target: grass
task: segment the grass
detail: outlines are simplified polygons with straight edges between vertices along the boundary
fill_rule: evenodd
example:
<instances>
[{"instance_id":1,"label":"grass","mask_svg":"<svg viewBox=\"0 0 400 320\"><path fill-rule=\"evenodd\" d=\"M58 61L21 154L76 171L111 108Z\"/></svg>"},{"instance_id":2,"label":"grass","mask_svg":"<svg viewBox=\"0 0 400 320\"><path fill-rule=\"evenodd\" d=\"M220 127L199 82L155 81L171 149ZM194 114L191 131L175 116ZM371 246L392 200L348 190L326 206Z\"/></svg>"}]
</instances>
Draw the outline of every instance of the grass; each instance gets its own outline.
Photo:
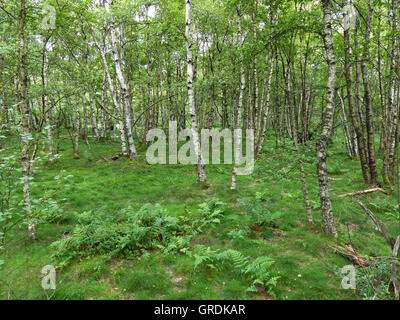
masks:
<instances>
[{"instance_id":1,"label":"grass","mask_svg":"<svg viewBox=\"0 0 400 320\"><path fill-rule=\"evenodd\" d=\"M119 152L119 143L91 141L92 151L90 162L84 143L80 145L80 159L74 159L69 140L60 142L60 159L53 163L43 162L35 176L31 194L33 199L49 194L62 205L64 219L57 223L48 223L38 226L38 239L33 242L26 238L26 225L22 226L7 238L3 254L4 264L0 269L0 299L48 299L41 286L41 270L43 266L58 263L52 259L50 245L77 224L76 215L85 211L115 213L128 206L138 209L145 203L160 203L170 215L177 217L187 214L197 217L199 204L217 198L226 203L225 217L220 224L209 227L202 233L192 238L191 245L198 244L217 248L238 250L252 259L262 256L269 256L275 260L274 268L281 276L275 291L275 299L358 299L362 297L360 291L342 290L338 270L351 263L327 247L336 241L322 233L314 149L310 147L303 150L309 192L316 224L312 227L307 224L295 154L292 147L275 147L275 138L270 136L253 175L238 177L237 191L230 190L231 166L207 165L208 187L197 184L195 166L169 165L148 165L145 160L145 152L141 150L138 161L123 159L113 162L96 161L101 157ZM230 268L222 272L203 267L194 268L193 258L183 254L166 254L156 249L138 257L116 258L99 255L94 257L75 259L69 265L57 269L57 289L52 299L272 299L267 293L260 290L255 293L245 292L250 281ZM335 142L329 149L328 169L331 179L330 186L335 218L341 242L350 240L347 226L352 226L351 241L360 253L372 256L389 256L390 251L383 238L374 229L372 224L351 199L337 197L341 194L364 188L358 161L347 158L343 144ZM375 193L359 197L388 225L393 235L398 234L398 223L391 214L396 203L395 197ZM280 213L280 217L268 224L257 227L248 207L241 205L241 199L254 200L256 194L262 194L264 208L271 213ZM4 147L13 148L12 140Z\"/></svg>"}]
</instances>

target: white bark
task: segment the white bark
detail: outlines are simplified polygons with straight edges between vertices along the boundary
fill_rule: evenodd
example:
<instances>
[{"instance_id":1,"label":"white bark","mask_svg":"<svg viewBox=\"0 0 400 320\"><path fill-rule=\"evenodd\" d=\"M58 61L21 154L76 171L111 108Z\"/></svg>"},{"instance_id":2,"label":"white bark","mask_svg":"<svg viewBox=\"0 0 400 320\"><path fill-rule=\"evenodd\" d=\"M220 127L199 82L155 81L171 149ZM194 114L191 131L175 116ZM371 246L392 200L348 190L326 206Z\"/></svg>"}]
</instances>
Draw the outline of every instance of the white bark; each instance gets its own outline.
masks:
<instances>
[{"instance_id":1,"label":"white bark","mask_svg":"<svg viewBox=\"0 0 400 320\"><path fill-rule=\"evenodd\" d=\"M92 130L96 140L99 140L99 136L97 122L96 116L94 108L94 103L92 95L90 91L89 91L88 95L89 95L90 110L91 114L91 118ZM90 88L88 89L90 90Z\"/></svg>"},{"instance_id":2,"label":"white bark","mask_svg":"<svg viewBox=\"0 0 400 320\"><path fill-rule=\"evenodd\" d=\"M119 82L122 96L122 101L124 112L124 116L126 133L128 142L129 151L129 155L130 159L137 159L137 154L135 146L132 132L131 113L131 103L130 96L126 80L124 75L122 71L122 65L121 58L118 52L117 41L114 24L111 22L109 27L110 29L112 50L114 63L116 72L117 78Z\"/></svg>"},{"instance_id":3,"label":"white bark","mask_svg":"<svg viewBox=\"0 0 400 320\"><path fill-rule=\"evenodd\" d=\"M185 34L186 38L187 60L187 85L189 105L189 112L191 120L192 134L195 155L197 162L198 181L203 182L207 180L204 161L201 152L200 138L199 136L198 121L195 106L193 86L193 56L192 49L193 41L192 43L191 20L191 0L186 0L186 21Z\"/></svg>"},{"instance_id":4,"label":"white bark","mask_svg":"<svg viewBox=\"0 0 400 320\"><path fill-rule=\"evenodd\" d=\"M330 0L323 0L324 22L324 28L323 39L328 62L329 74L326 97L327 102L322 131L319 139L317 143L318 174L320 194L321 205L323 216L323 228L325 233L337 237L337 232L334 223L334 219L332 209L332 202L330 196L327 169L327 143L331 133L333 125L335 106L334 100L336 87L336 67L335 54L333 44L332 27L333 13L332 13Z\"/></svg>"},{"instance_id":5,"label":"white bark","mask_svg":"<svg viewBox=\"0 0 400 320\"><path fill-rule=\"evenodd\" d=\"M43 95L43 110L47 126L47 133L49 144L49 157L50 161L53 161L55 156L54 149L54 138L52 126L51 121L51 111L49 108L47 89L48 85L48 73L49 61L48 56L46 50L43 54L43 71L42 75Z\"/></svg>"},{"instance_id":6,"label":"white bark","mask_svg":"<svg viewBox=\"0 0 400 320\"><path fill-rule=\"evenodd\" d=\"M122 119L122 112L121 107L117 98L117 93L111 78L110 72L106 58L105 45L105 41L103 36L103 44L100 45L97 41L94 32L92 31L93 38L96 44L96 45L100 52L106 77L110 91L114 107L120 119ZM122 120L118 120L118 126L120 131L120 135L122 154L125 155L127 154L126 140L125 135L125 129ZM113 134L115 138L116 129L114 124Z\"/></svg>"},{"instance_id":7,"label":"white bark","mask_svg":"<svg viewBox=\"0 0 400 320\"><path fill-rule=\"evenodd\" d=\"M19 109L21 116L21 130L23 147L21 153L22 176L23 182L23 198L28 220L28 236L35 239L36 234L35 223L31 216L32 216L32 209L30 195L30 160L29 155L30 143L29 116L28 101L27 92L28 78L26 70L26 60L25 37L26 8L25 4L25 0L20 0L20 7L18 19L18 42L19 82L18 98L20 102Z\"/></svg>"},{"instance_id":8,"label":"white bark","mask_svg":"<svg viewBox=\"0 0 400 320\"><path fill-rule=\"evenodd\" d=\"M262 150L265 140L266 131L267 127L267 121L269 113L270 102L271 90L273 74L274 64L274 56L272 50L270 52L270 57L269 61L270 65L268 81L267 84L263 83L266 88L265 98L264 102L263 111L264 112L263 117L262 129L260 138L258 139L258 143L257 154L260 154Z\"/></svg>"},{"instance_id":9,"label":"white bark","mask_svg":"<svg viewBox=\"0 0 400 320\"><path fill-rule=\"evenodd\" d=\"M235 143L234 154L235 154L234 165L232 176L232 180L231 189L234 190L236 189L236 183L242 150L241 149L241 142L242 136L240 133L242 118L243 98L245 87L245 72L243 62L243 42L241 24L241 16L239 10L238 15L239 15L238 20L238 43L240 43L240 89L237 110L236 122L234 125L235 130L234 131L234 135L235 135L234 139Z\"/></svg>"}]
</instances>

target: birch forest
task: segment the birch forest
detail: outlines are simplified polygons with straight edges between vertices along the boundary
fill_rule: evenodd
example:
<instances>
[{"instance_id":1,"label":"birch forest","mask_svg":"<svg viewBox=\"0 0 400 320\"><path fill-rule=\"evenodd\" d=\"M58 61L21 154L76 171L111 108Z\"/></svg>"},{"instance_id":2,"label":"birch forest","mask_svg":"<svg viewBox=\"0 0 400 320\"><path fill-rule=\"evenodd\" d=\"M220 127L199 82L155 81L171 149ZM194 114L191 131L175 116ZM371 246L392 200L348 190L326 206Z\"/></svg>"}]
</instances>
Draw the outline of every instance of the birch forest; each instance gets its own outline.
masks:
<instances>
[{"instance_id":1,"label":"birch forest","mask_svg":"<svg viewBox=\"0 0 400 320\"><path fill-rule=\"evenodd\" d=\"M400 0L0 0L0 300L379 300L400 300L400 156L399 152L400 90Z\"/></svg>"}]
</instances>

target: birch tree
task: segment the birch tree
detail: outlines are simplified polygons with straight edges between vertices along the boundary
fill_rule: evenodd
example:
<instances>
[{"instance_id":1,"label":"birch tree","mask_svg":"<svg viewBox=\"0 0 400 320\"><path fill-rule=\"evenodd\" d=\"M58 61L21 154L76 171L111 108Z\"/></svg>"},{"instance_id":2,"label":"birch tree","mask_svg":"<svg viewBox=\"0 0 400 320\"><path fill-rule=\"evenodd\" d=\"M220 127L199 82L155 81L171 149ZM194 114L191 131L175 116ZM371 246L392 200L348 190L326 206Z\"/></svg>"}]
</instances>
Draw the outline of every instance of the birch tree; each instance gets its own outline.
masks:
<instances>
[{"instance_id":1,"label":"birch tree","mask_svg":"<svg viewBox=\"0 0 400 320\"><path fill-rule=\"evenodd\" d=\"M242 134L241 133L242 112L243 106L243 98L245 87L245 74L243 56L243 48L244 38L242 34L242 21L240 6L238 9L238 33L237 38L240 45L240 75L239 88L240 86L237 108L238 109L234 111L236 114L234 125L234 145L235 143L234 152L234 166L232 176L231 190L236 190L236 181L238 173L240 163L241 153L242 151L240 147L241 145Z\"/></svg>"},{"instance_id":2,"label":"birch tree","mask_svg":"<svg viewBox=\"0 0 400 320\"><path fill-rule=\"evenodd\" d=\"M24 204L28 220L28 236L35 239L36 233L35 223L32 218L32 210L30 194L30 145L31 133L29 127L29 114L27 90L28 82L28 78L26 68L26 49L25 34L26 14L27 16L26 8L26 4L25 0L20 0L20 5L18 19L18 52L19 74L19 89L18 93L19 109L21 116L21 125L20 123L22 138L22 144L23 144L21 156L23 187L23 194Z\"/></svg>"},{"instance_id":3,"label":"birch tree","mask_svg":"<svg viewBox=\"0 0 400 320\"><path fill-rule=\"evenodd\" d=\"M193 85L193 54L192 49L193 43L192 34L191 11L192 7L191 0L186 0L185 27L186 46L187 58L187 88L188 96L189 112L191 124L192 137L194 146L194 150L197 164L197 168L198 178L199 182L206 182L207 180L204 160L201 152L200 137L198 123L198 116L196 111L195 104Z\"/></svg>"},{"instance_id":4,"label":"birch tree","mask_svg":"<svg viewBox=\"0 0 400 320\"><path fill-rule=\"evenodd\" d=\"M317 145L317 164L319 185L321 205L323 218L322 222L324 231L327 234L333 235L337 237L337 232L335 227L332 207L332 203L329 190L327 167L327 143L332 131L334 117L335 107L336 73L336 64L335 53L333 45L332 28L332 23L333 17L330 0L322 0L324 20L323 40L326 53L326 57L329 71L329 75L326 92L326 107L322 130Z\"/></svg>"}]
</instances>

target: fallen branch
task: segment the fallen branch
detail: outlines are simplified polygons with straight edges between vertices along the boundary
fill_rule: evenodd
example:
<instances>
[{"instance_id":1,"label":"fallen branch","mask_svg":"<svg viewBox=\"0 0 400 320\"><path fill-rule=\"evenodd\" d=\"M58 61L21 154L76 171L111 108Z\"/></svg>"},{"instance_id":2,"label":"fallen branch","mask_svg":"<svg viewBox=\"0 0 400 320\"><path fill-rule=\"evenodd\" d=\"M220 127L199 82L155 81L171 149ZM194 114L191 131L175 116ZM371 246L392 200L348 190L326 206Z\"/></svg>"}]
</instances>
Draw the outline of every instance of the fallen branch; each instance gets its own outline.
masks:
<instances>
[{"instance_id":1,"label":"fallen branch","mask_svg":"<svg viewBox=\"0 0 400 320\"><path fill-rule=\"evenodd\" d=\"M377 229L383 236L386 240L387 242L390 246L392 250L394 249L396 241L390 234L388 230L384 224L359 200L356 200L357 202L371 219L375 225Z\"/></svg>"},{"instance_id":2,"label":"fallen branch","mask_svg":"<svg viewBox=\"0 0 400 320\"><path fill-rule=\"evenodd\" d=\"M334 247L330 246L335 252L337 252L344 257L350 260L352 263L361 267L368 267L369 265L354 249L350 244L346 245L345 246L345 247L338 246Z\"/></svg>"},{"instance_id":3,"label":"fallen branch","mask_svg":"<svg viewBox=\"0 0 400 320\"><path fill-rule=\"evenodd\" d=\"M379 191L385 194L388 194L386 190L380 187L376 186L360 191L358 191L350 193L339 195L340 198L343 197L353 196L360 195L368 193L370 193L374 192Z\"/></svg>"}]
</instances>

